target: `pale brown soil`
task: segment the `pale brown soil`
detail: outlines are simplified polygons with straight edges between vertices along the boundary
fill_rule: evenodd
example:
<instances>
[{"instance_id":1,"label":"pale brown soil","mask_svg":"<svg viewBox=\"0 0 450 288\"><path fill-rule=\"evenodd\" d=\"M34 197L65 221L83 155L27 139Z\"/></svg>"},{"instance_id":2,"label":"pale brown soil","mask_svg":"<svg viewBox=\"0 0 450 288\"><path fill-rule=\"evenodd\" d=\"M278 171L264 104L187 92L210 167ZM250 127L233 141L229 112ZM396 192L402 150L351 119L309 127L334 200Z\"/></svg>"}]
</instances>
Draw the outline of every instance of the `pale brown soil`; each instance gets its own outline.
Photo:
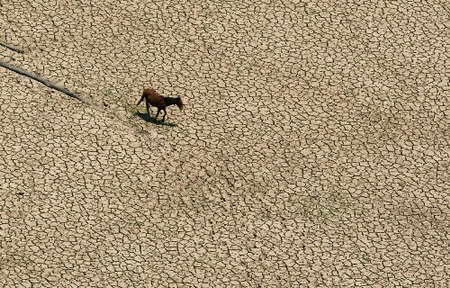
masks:
<instances>
[{"instance_id":1,"label":"pale brown soil","mask_svg":"<svg viewBox=\"0 0 450 288\"><path fill-rule=\"evenodd\" d=\"M89 1L0 0L0 42L25 50L23 55L0 46L0 59L69 88L87 99L87 105L8 70L0 67L0 287L435 287L449 287L450 200L449 5L446 1L219 1ZM182 96L187 108L182 112L171 105L164 126L145 115L145 105L134 107L144 87L152 87L166 96Z\"/></svg>"}]
</instances>

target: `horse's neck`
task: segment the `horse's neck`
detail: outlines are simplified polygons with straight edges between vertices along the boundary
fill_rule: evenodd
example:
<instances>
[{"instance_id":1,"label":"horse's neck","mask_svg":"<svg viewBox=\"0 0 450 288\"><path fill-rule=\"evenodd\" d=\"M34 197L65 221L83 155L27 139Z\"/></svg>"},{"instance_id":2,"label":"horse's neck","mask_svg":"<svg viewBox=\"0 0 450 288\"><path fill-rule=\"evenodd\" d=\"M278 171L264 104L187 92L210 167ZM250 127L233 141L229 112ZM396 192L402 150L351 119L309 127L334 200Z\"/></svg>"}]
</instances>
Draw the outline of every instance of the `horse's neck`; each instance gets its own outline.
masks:
<instances>
[{"instance_id":1,"label":"horse's neck","mask_svg":"<svg viewBox=\"0 0 450 288\"><path fill-rule=\"evenodd\" d=\"M169 106L175 104L174 99L175 98L168 97L164 97L164 99L166 106Z\"/></svg>"}]
</instances>

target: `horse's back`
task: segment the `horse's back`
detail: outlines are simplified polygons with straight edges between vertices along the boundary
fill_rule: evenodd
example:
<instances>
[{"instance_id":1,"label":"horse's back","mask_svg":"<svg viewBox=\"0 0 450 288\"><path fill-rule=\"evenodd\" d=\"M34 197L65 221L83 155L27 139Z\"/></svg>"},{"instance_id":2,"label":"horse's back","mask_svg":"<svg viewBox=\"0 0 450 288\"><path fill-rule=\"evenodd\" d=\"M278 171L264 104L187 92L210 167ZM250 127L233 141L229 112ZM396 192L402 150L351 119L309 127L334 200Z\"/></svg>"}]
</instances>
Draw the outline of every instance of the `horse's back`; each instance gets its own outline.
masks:
<instances>
[{"instance_id":1,"label":"horse's back","mask_svg":"<svg viewBox=\"0 0 450 288\"><path fill-rule=\"evenodd\" d=\"M160 95L152 88L146 88L143 93L145 96L150 105L158 107L162 105L164 105L164 98Z\"/></svg>"}]
</instances>

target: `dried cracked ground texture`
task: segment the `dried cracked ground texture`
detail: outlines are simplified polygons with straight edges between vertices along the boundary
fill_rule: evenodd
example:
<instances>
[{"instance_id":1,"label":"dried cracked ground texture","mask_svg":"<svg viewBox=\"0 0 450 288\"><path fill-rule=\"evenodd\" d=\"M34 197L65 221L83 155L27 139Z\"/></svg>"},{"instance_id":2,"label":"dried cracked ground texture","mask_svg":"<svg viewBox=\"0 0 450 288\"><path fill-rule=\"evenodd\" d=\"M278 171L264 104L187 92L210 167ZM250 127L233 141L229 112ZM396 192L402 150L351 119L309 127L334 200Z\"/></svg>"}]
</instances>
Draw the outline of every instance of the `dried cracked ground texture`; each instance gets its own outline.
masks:
<instances>
[{"instance_id":1,"label":"dried cracked ground texture","mask_svg":"<svg viewBox=\"0 0 450 288\"><path fill-rule=\"evenodd\" d=\"M449 287L450 197L449 17L450 5L444 1L251 1L8 1L0 1L0 41L25 50L21 55L0 46L0 59L64 85L89 100L85 104L0 67L0 287ZM166 96L182 96L187 105L184 113L171 106L164 126L146 117L144 105L133 107L144 87L153 87Z\"/></svg>"}]
</instances>

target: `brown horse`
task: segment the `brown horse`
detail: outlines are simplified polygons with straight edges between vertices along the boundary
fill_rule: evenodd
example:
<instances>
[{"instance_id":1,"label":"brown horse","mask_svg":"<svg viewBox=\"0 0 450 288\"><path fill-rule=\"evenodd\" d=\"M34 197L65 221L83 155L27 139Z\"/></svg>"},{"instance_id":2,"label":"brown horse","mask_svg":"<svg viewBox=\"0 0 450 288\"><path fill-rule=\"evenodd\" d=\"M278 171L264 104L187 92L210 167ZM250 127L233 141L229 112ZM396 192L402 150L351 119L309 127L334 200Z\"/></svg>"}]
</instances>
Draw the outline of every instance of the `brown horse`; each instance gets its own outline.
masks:
<instances>
[{"instance_id":1,"label":"brown horse","mask_svg":"<svg viewBox=\"0 0 450 288\"><path fill-rule=\"evenodd\" d=\"M140 99L136 105L139 105L145 98L146 104L146 108L150 117L151 111L150 106L154 106L158 108L158 110L155 119L156 120L161 110L165 111L164 112L162 122L166 121L165 120L166 113L166 107L172 105L177 105L181 111L184 106L180 97L173 98L169 97L164 97L157 93L154 89L150 88L143 89L143 93Z\"/></svg>"}]
</instances>

